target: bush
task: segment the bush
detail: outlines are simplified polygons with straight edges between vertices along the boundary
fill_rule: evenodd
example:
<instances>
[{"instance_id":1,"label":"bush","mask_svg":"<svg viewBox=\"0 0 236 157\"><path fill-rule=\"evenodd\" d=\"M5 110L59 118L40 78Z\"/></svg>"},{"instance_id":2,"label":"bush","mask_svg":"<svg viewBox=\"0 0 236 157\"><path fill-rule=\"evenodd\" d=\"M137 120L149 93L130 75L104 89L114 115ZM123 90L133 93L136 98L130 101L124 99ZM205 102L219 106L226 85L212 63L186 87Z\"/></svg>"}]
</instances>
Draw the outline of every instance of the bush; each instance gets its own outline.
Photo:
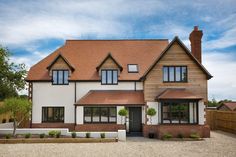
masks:
<instances>
[{"instance_id":1,"label":"bush","mask_svg":"<svg viewBox=\"0 0 236 157\"><path fill-rule=\"evenodd\" d=\"M184 137L182 133L180 133L176 136L179 138L183 138Z\"/></svg>"},{"instance_id":2,"label":"bush","mask_svg":"<svg viewBox=\"0 0 236 157\"><path fill-rule=\"evenodd\" d=\"M2 123L6 123L6 119L2 119Z\"/></svg>"},{"instance_id":3,"label":"bush","mask_svg":"<svg viewBox=\"0 0 236 157\"><path fill-rule=\"evenodd\" d=\"M71 134L72 138L76 138L76 132L72 132Z\"/></svg>"},{"instance_id":4,"label":"bush","mask_svg":"<svg viewBox=\"0 0 236 157\"><path fill-rule=\"evenodd\" d=\"M14 120L15 119L11 118L10 117L9 122L14 122Z\"/></svg>"},{"instance_id":5,"label":"bush","mask_svg":"<svg viewBox=\"0 0 236 157\"><path fill-rule=\"evenodd\" d=\"M49 131L48 134L50 137L55 137L55 136L57 133L57 131L53 130L51 131Z\"/></svg>"},{"instance_id":6,"label":"bush","mask_svg":"<svg viewBox=\"0 0 236 157\"><path fill-rule=\"evenodd\" d=\"M27 133L26 135L25 133L25 138L30 138L31 137L31 133Z\"/></svg>"},{"instance_id":7,"label":"bush","mask_svg":"<svg viewBox=\"0 0 236 157\"><path fill-rule=\"evenodd\" d=\"M41 135L40 133L40 138L45 138L45 134L43 132Z\"/></svg>"},{"instance_id":8,"label":"bush","mask_svg":"<svg viewBox=\"0 0 236 157\"><path fill-rule=\"evenodd\" d=\"M191 135L190 133L190 138L197 139L201 138L200 137L197 133L192 133Z\"/></svg>"},{"instance_id":9,"label":"bush","mask_svg":"<svg viewBox=\"0 0 236 157\"><path fill-rule=\"evenodd\" d=\"M11 138L11 134L6 134L5 137L6 139L10 139Z\"/></svg>"},{"instance_id":10,"label":"bush","mask_svg":"<svg viewBox=\"0 0 236 157\"><path fill-rule=\"evenodd\" d=\"M168 139L172 138L172 135L169 133L165 133L162 138L164 139Z\"/></svg>"},{"instance_id":11,"label":"bush","mask_svg":"<svg viewBox=\"0 0 236 157\"><path fill-rule=\"evenodd\" d=\"M61 131L57 131L56 134L56 138L60 138L61 134Z\"/></svg>"},{"instance_id":12,"label":"bush","mask_svg":"<svg viewBox=\"0 0 236 157\"><path fill-rule=\"evenodd\" d=\"M103 138L105 138L105 133L100 133L100 137Z\"/></svg>"},{"instance_id":13,"label":"bush","mask_svg":"<svg viewBox=\"0 0 236 157\"><path fill-rule=\"evenodd\" d=\"M86 134L86 138L90 138L90 134L91 136L90 132L87 132Z\"/></svg>"}]
</instances>

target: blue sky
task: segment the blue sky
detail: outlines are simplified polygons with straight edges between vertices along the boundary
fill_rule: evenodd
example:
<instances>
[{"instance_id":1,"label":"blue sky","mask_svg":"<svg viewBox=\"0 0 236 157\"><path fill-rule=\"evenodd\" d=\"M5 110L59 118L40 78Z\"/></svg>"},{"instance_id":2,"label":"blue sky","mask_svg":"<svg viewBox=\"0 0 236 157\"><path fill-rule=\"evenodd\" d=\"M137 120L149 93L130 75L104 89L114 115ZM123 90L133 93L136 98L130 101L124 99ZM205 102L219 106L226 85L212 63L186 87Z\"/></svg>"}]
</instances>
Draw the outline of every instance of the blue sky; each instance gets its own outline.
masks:
<instances>
[{"instance_id":1,"label":"blue sky","mask_svg":"<svg viewBox=\"0 0 236 157\"><path fill-rule=\"evenodd\" d=\"M45 0L37 1L17 0L13 1L5 0L0 0L0 44L8 48L13 52L12 61L19 63L25 63L28 68L46 56L64 43L66 39L140 39L149 38L156 39L163 38L172 39L177 35L189 47L190 44L188 38L193 26L198 25L204 34L202 41L203 50L203 64L210 72L215 77L209 81L209 99L213 98L220 99L231 99L236 100L236 4L236 0L196 0L192 1L188 0L167 0L163 1L155 0L79 0L72 1L66 0Z\"/></svg>"}]
</instances>

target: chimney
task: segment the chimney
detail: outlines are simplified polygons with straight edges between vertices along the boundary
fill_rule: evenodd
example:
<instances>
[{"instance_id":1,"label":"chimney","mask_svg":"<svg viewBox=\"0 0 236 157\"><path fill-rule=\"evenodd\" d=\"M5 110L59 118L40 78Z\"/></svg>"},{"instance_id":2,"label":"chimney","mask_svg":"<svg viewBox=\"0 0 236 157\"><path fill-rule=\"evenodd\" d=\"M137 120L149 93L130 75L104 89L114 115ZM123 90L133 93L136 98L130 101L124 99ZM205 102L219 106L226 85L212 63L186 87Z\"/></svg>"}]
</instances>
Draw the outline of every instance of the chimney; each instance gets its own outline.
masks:
<instances>
[{"instance_id":1,"label":"chimney","mask_svg":"<svg viewBox=\"0 0 236 157\"><path fill-rule=\"evenodd\" d=\"M203 34L202 30L198 30L198 26L194 26L194 30L190 33L189 39L191 44L191 52L196 59L201 63L202 59L201 44L201 39L203 35Z\"/></svg>"}]
</instances>

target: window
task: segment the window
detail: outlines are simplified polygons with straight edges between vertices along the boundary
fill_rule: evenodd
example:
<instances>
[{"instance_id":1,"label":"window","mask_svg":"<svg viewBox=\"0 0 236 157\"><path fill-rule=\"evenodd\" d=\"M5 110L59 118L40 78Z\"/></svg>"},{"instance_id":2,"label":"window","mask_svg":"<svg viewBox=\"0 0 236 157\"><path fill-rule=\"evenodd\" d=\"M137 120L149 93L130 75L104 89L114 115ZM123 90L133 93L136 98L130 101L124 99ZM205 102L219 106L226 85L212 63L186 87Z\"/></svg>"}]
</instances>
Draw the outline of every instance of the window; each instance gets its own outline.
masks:
<instances>
[{"instance_id":1,"label":"window","mask_svg":"<svg viewBox=\"0 0 236 157\"><path fill-rule=\"evenodd\" d=\"M161 109L161 122L164 124L195 124L198 122L197 115L198 111L197 110L197 102L187 102L182 101L184 102L162 102Z\"/></svg>"},{"instance_id":2,"label":"window","mask_svg":"<svg viewBox=\"0 0 236 157\"><path fill-rule=\"evenodd\" d=\"M69 71L67 70L54 70L52 72L53 74L53 78L52 82L53 80L52 84L55 85L67 85L69 84L68 79L69 75Z\"/></svg>"},{"instance_id":3,"label":"window","mask_svg":"<svg viewBox=\"0 0 236 157\"><path fill-rule=\"evenodd\" d=\"M187 67L185 66L164 66L163 69L163 82L187 82Z\"/></svg>"},{"instance_id":4,"label":"window","mask_svg":"<svg viewBox=\"0 0 236 157\"><path fill-rule=\"evenodd\" d=\"M116 107L84 107L84 122L87 123L116 123Z\"/></svg>"},{"instance_id":5,"label":"window","mask_svg":"<svg viewBox=\"0 0 236 157\"><path fill-rule=\"evenodd\" d=\"M64 122L64 107L42 107L42 122Z\"/></svg>"},{"instance_id":6,"label":"window","mask_svg":"<svg viewBox=\"0 0 236 157\"><path fill-rule=\"evenodd\" d=\"M131 73L138 73L138 65L136 64L128 64L128 72Z\"/></svg>"},{"instance_id":7,"label":"window","mask_svg":"<svg viewBox=\"0 0 236 157\"><path fill-rule=\"evenodd\" d=\"M118 70L101 70L101 83L104 84L110 85L117 84L118 84Z\"/></svg>"}]
</instances>

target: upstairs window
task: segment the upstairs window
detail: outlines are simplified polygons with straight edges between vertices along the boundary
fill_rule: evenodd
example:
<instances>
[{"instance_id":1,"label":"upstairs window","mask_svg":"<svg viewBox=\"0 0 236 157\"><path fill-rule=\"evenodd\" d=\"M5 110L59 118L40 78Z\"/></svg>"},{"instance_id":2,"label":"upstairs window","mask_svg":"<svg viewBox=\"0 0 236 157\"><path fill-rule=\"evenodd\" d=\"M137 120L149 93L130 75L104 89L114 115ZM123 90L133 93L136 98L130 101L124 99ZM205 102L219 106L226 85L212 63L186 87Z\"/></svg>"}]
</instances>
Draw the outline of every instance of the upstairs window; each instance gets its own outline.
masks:
<instances>
[{"instance_id":1,"label":"upstairs window","mask_svg":"<svg viewBox=\"0 0 236 157\"><path fill-rule=\"evenodd\" d=\"M55 85L67 85L69 84L68 79L69 75L69 71L67 70L53 70L52 75L53 73L53 78L52 82L53 80L52 84Z\"/></svg>"},{"instance_id":2,"label":"upstairs window","mask_svg":"<svg viewBox=\"0 0 236 157\"><path fill-rule=\"evenodd\" d=\"M187 66L164 66L163 69L163 82L187 82Z\"/></svg>"},{"instance_id":3,"label":"upstairs window","mask_svg":"<svg viewBox=\"0 0 236 157\"><path fill-rule=\"evenodd\" d=\"M138 73L138 65L136 64L128 64L128 72L131 73Z\"/></svg>"},{"instance_id":4,"label":"upstairs window","mask_svg":"<svg viewBox=\"0 0 236 157\"><path fill-rule=\"evenodd\" d=\"M101 70L101 83L104 85L111 85L118 84L118 70Z\"/></svg>"}]
</instances>

